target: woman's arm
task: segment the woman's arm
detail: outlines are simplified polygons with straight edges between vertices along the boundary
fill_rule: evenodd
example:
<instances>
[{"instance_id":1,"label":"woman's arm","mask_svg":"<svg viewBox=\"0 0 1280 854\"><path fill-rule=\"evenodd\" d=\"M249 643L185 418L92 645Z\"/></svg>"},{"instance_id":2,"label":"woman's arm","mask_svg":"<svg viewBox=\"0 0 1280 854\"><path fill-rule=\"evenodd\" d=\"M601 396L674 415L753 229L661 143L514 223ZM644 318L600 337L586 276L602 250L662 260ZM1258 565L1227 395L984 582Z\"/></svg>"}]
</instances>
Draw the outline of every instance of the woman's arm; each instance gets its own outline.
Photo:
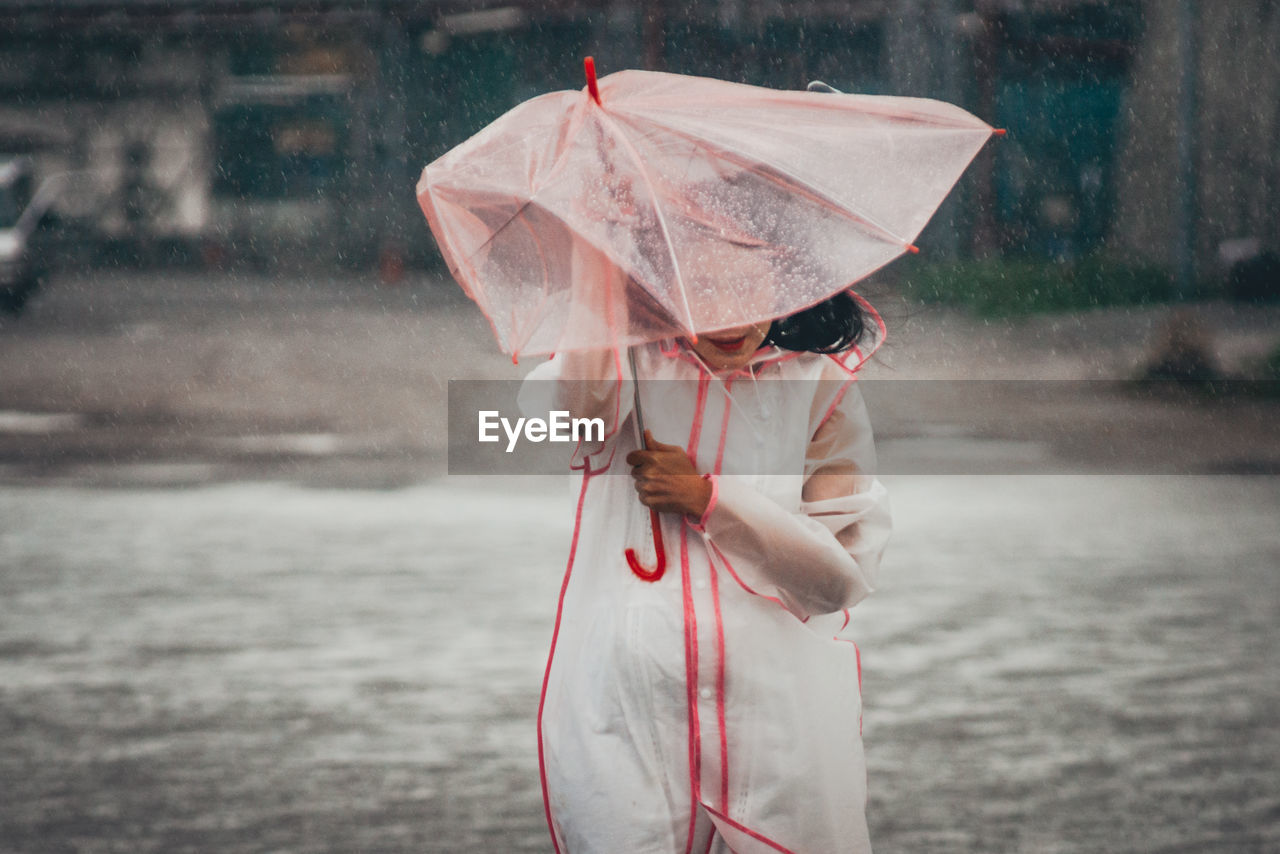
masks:
<instances>
[{"instance_id":1,"label":"woman's arm","mask_svg":"<svg viewBox=\"0 0 1280 854\"><path fill-rule=\"evenodd\" d=\"M625 360L619 352L611 350L574 351L557 354L531 371L523 381L518 397L519 408L527 416L546 417L547 413L556 410L568 411L574 418L601 418L605 423L605 436L611 436L630 411L632 394L630 372Z\"/></svg>"},{"instance_id":2,"label":"woman's arm","mask_svg":"<svg viewBox=\"0 0 1280 854\"><path fill-rule=\"evenodd\" d=\"M707 503L700 505L704 493L695 487L691 463L684 457L688 472L682 469L668 450L659 449L655 454L671 458L662 463L666 477L658 487L651 482L657 478L636 478L642 502L656 509L686 513L743 584L755 593L776 598L799 617L836 611L851 606L872 592L880 559L891 529L887 491L874 475L875 461L869 418L855 382L847 384L837 405L822 413L807 450L807 461L800 511L792 513L742 480L731 476L709 478ZM636 452L638 461L654 458L655 451Z\"/></svg>"}]
</instances>

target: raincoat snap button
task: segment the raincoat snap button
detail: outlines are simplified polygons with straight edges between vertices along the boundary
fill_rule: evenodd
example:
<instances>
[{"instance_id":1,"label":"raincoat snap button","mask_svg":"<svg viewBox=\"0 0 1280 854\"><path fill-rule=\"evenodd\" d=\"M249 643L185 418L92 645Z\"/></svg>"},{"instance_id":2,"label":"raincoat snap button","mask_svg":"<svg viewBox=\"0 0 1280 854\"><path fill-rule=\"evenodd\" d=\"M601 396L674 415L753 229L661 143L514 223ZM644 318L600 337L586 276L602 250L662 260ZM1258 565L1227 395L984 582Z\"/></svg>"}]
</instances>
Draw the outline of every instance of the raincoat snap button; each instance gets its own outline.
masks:
<instances>
[{"instance_id":1,"label":"raincoat snap button","mask_svg":"<svg viewBox=\"0 0 1280 854\"><path fill-rule=\"evenodd\" d=\"M700 579L695 581L694 585L696 589L703 590L707 589L708 585L707 580Z\"/></svg>"},{"instance_id":2,"label":"raincoat snap button","mask_svg":"<svg viewBox=\"0 0 1280 854\"><path fill-rule=\"evenodd\" d=\"M703 699L710 699L712 695L712 692L710 688L702 688L699 692L700 697Z\"/></svg>"}]
</instances>

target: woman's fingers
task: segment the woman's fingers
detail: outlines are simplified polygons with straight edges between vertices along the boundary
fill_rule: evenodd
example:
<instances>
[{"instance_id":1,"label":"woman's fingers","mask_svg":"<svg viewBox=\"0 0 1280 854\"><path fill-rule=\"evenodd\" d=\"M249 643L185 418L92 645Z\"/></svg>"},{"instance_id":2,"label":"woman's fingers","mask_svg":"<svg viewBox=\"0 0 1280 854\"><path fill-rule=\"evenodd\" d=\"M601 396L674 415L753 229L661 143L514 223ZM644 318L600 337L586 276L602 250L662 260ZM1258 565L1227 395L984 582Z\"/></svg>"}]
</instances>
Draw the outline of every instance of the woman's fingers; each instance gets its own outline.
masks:
<instances>
[{"instance_id":1,"label":"woman's fingers","mask_svg":"<svg viewBox=\"0 0 1280 854\"><path fill-rule=\"evenodd\" d=\"M653 461L653 452L642 450L636 450L629 453L625 459L626 464L634 467L642 465Z\"/></svg>"},{"instance_id":2,"label":"woman's fingers","mask_svg":"<svg viewBox=\"0 0 1280 854\"><path fill-rule=\"evenodd\" d=\"M625 461L632 469L631 473L637 494L642 505L660 512L687 512L694 503L697 489L701 484L693 463L682 446L670 445L655 440L650 430L644 432L646 448L632 451L627 455Z\"/></svg>"},{"instance_id":3,"label":"woman's fingers","mask_svg":"<svg viewBox=\"0 0 1280 854\"><path fill-rule=\"evenodd\" d=\"M637 491L641 504L647 507L661 511L671 510L674 505L673 497L666 490L651 486L649 487L638 487Z\"/></svg>"}]
</instances>

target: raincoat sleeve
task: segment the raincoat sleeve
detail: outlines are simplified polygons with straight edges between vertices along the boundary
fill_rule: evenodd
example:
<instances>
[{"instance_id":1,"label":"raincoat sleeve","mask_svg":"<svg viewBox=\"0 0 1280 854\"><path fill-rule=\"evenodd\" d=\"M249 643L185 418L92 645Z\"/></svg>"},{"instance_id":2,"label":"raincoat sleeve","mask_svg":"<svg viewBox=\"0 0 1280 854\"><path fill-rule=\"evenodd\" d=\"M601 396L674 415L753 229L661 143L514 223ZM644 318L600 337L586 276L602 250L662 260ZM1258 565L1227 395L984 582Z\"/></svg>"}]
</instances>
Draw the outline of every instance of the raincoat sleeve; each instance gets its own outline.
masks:
<instances>
[{"instance_id":1,"label":"raincoat sleeve","mask_svg":"<svg viewBox=\"0 0 1280 854\"><path fill-rule=\"evenodd\" d=\"M835 400L815 407L798 512L792 512L745 480L727 475L713 477L713 496L707 510L695 525L724 557L741 583L753 592L775 598L801 619L850 607L873 592L880 561L892 527L886 488L875 475L875 455L869 418L856 382L849 381L838 390Z\"/></svg>"},{"instance_id":2,"label":"raincoat sleeve","mask_svg":"<svg viewBox=\"0 0 1280 854\"><path fill-rule=\"evenodd\" d=\"M561 353L538 366L525 377L518 395L518 406L526 417L544 417L551 411L568 411L573 418L598 418L604 421L604 438L611 438L631 410L632 381L628 367L618 352L611 350L577 351Z\"/></svg>"}]
</instances>

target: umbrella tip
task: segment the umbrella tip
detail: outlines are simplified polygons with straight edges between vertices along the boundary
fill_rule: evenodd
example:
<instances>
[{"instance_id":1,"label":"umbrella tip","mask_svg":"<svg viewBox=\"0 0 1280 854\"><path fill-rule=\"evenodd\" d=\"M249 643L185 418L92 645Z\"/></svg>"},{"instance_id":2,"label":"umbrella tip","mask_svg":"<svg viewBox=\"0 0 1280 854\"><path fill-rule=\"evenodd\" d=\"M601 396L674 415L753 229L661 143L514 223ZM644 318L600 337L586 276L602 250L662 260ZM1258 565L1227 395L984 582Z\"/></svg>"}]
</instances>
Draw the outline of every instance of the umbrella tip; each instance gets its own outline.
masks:
<instances>
[{"instance_id":1,"label":"umbrella tip","mask_svg":"<svg viewBox=\"0 0 1280 854\"><path fill-rule=\"evenodd\" d=\"M513 365L518 365L518 354L513 353L512 356L512 361Z\"/></svg>"},{"instance_id":2,"label":"umbrella tip","mask_svg":"<svg viewBox=\"0 0 1280 854\"><path fill-rule=\"evenodd\" d=\"M913 244L908 244L906 248L909 253L914 254L920 254L920 248Z\"/></svg>"},{"instance_id":3,"label":"umbrella tip","mask_svg":"<svg viewBox=\"0 0 1280 854\"><path fill-rule=\"evenodd\" d=\"M1003 128L993 128L993 135L998 136L1005 136L1007 133L1007 129Z\"/></svg>"},{"instance_id":4,"label":"umbrella tip","mask_svg":"<svg viewBox=\"0 0 1280 854\"><path fill-rule=\"evenodd\" d=\"M597 105L601 105L594 59L591 55L584 58L584 69L589 93Z\"/></svg>"}]
</instances>

